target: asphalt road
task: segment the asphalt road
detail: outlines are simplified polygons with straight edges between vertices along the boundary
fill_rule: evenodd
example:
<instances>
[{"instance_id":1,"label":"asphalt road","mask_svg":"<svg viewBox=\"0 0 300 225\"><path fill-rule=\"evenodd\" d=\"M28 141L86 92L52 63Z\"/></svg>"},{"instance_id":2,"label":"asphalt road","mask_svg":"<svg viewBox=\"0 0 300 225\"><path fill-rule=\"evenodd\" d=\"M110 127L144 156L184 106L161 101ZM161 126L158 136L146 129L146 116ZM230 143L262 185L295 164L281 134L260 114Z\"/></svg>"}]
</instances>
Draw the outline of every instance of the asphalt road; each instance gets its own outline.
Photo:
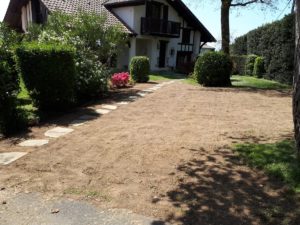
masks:
<instances>
[{"instance_id":1,"label":"asphalt road","mask_svg":"<svg viewBox=\"0 0 300 225\"><path fill-rule=\"evenodd\" d=\"M13 194L3 189L0 193L0 224L3 225L162 225L166 223L154 219L135 214L127 210L120 209L102 210L90 204L85 202L65 199L47 200L38 194L26 193Z\"/></svg>"}]
</instances>

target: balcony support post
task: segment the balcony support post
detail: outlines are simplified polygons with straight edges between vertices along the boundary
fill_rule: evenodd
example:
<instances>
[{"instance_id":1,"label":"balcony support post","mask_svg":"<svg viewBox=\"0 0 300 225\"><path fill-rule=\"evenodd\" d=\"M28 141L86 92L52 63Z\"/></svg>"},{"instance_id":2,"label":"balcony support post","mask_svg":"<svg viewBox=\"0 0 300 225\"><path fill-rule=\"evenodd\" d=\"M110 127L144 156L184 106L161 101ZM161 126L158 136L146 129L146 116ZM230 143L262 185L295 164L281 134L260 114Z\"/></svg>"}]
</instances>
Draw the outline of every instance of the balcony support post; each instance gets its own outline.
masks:
<instances>
[{"instance_id":1,"label":"balcony support post","mask_svg":"<svg viewBox=\"0 0 300 225\"><path fill-rule=\"evenodd\" d=\"M129 54L129 58L128 61L129 59L128 65L130 65L131 58L135 56L136 56L136 37L131 37L130 42Z\"/></svg>"}]
</instances>

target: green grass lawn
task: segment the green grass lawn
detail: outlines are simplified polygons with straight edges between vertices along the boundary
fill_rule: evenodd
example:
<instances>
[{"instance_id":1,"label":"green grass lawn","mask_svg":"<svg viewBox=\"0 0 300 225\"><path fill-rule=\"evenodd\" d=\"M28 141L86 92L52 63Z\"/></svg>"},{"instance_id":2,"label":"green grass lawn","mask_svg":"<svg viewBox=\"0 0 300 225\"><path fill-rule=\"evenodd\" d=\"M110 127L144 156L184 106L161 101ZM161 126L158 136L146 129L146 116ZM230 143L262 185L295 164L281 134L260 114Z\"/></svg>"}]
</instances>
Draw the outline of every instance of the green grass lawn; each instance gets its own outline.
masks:
<instances>
[{"instance_id":1,"label":"green grass lawn","mask_svg":"<svg viewBox=\"0 0 300 225\"><path fill-rule=\"evenodd\" d=\"M34 122L35 121L39 120L38 111L38 109L37 108L33 106L33 103L31 98L28 92L22 79L20 79L20 91L17 97L18 102L18 106L17 107L19 111L22 115L22 117L25 121L24 120L25 123L30 124Z\"/></svg>"},{"instance_id":2,"label":"green grass lawn","mask_svg":"<svg viewBox=\"0 0 300 225\"><path fill-rule=\"evenodd\" d=\"M269 175L284 182L293 192L300 193L300 161L297 157L295 148L294 147L294 141L286 140L281 142L270 144L239 144L234 146L234 151L236 151L243 160L249 165L263 170Z\"/></svg>"},{"instance_id":3,"label":"green grass lawn","mask_svg":"<svg viewBox=\"0 0 300 225\"><path fill-rule=\"evenodd\" d=\"M232 87L241 88L266 89L264 90L286 90L291 89L291 86L274 81L258 78L251 76L247 76L233 75L231 78L232 83ZM150 76L150 81L155 81L153 82L175 79L183 79L183 82L188 84L195 85L199 85L196 80L192 79L192 78L185 75L167 71L159 71L157 72L152 72Z\"/></svg>"},{"instance_id":4,"label":"green grass lawn","mask_svg":"<svg viewBox=\"0 0 300 225\"><path fill-rule=\"evenodd\" d=\"M187 77L186 75L177 73L176 72L168 71L153 71L152 73L151 71L150 77L150 81L162 81L176 79L186 79Z\"/></svg>"},{"instance_id":5,"label":"green grass lawn","mask_svg":"<svg viewBox=\"0 0 300 225\"><path fill-rule=\"evenodd\" d=\"M250 88L261 89L270 89L274 90L283 89L290 89L291 87L291 86L274 81L263 79L258 78L250 76L243 76L235 75L231 77L232 85L234 87Z\"/></svg>"}]
</instances>

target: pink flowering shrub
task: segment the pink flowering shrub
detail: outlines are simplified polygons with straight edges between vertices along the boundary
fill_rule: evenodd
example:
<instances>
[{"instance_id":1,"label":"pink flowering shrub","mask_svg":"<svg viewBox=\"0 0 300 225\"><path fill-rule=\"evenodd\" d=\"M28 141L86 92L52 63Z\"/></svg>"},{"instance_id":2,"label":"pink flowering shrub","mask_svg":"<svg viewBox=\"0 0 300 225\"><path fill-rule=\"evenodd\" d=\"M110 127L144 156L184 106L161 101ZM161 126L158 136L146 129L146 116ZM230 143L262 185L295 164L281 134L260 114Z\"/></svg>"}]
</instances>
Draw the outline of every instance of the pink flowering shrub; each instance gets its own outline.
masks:
<instances>
[{"instance_id":1,"label":"pink flowering shrub","mask_svg":"<svg viewBox=\"0 0 300 225\"><path fill-rule=\"evenodd\" d=\"M124 87L128 84L130 77L129 73L127 72L120 72L122 73L117 73L113 74L112 79L111 77L112 85L115 87L119 88Z\"/></svg>"}]
</instances>

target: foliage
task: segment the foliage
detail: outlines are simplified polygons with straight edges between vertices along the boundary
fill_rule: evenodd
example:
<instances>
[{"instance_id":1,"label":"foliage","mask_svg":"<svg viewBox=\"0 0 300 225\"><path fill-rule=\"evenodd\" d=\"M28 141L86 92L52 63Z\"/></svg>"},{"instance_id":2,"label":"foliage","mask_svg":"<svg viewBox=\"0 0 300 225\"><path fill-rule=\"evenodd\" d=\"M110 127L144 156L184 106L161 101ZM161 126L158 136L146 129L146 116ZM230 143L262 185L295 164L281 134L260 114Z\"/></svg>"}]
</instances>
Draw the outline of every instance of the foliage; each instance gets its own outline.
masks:
<instances>
[{"instance_id":1,"label":"foliage","mask_svg":"<svg viewBox=\"0 0 300 225\"><path fill-rule=\"evenodd\" d=\"M76 55L76 69L77 73L76 78L76 94L78 98L83 100L86 99L97 97L102 93L107 91L108 85L107 83L109 75L109 72L105 66L98 61L96 56L90 52L82 52L78 51Z\"/></svg>"},{"instance_id":2,"label":"foliage","mask_svg":"<svg viewBox=\"0 0 300 225\"><path fill-rule=\"evenodd\" d=\"M130 76L128 72L120 72L122 73L117 73L113 74L112 78L111 79L112 85L115 87L119 88L124 87L128 84Z\"/></svg>"},{"instance_id":3,"label":"foliage","mask_svg":"<svg viewBox=\"0 0 300 225\"><path fill-rule=\"evenodd\" d=\"M232 62L229 56L221 52L209 52L202 55L204 56L199 57L195 64L194 73L197 79L198 83L203 85L206 86L230 86L231 84L230 80L230 76L232 68Z\"/></svg>"},{"instance_id":4,"label":"foliage","mask_svg":"<svg viewBox=\"0 0 300 225\"><path fill-rule=\"evenodd\" d=\"M232 74L241 75L245 74L245 69L247 57L246 55L231 55L231 58L233 63L233 67Z\"/></svg>"},{"instance_id":5,"label":"foliage","mask_svg":"<svg viewBox=\"0 0 300 225\"><path fill-rule=\"evenodd\" d=\"M242 35L244 36L241 36L235 39L234 44L232 44L230 50L231 50L231 54L236 55L246 55L248 54L247 47L247 35Z\"/></svg>"},{"instance_id":6,"label":"foliage","mask_svg":"<svg viewBox=\"0 0 300 225\"><path fill-rule=\"evenodd\" d=\"M258 56L256 55L255 55L251 54L253 55L248 55L246 60L245 67L245 75L253 75L255 61Z\"/></svg>"},{"instance_id":7,"label":"foliage","mask_svg":"<svg viewBox=\"0 0 300 225\"><path fill-rule=\"evenodd\" d=\"M28 43L21 46L16 49L17 67L36 106L42 110L60 110L67 109L75 103L75 64L74 60L75 52L73 48L63 45L38 44L36 43Z\"/></svg>"},{"instance_id":8,"label":"foliage","mask_svg":"<svg viewBox=\"0 0 300 225\"><path fill-rule=\"evenodd\" d=\"M136 82L148 82L149 78L150 69L150 65L149 58L144 56L136 56L131 59L130 66L130 72L132 79Z\"/></svg>"},{"instance_id":9,"label":"foliage","mask_svg":"<svg viewBox=\"0 0 300 225\"><path fill-rule=\"evenodd\" d=\"M247 54L256 54L264 57L264 61L265 65L266 73L264 77L268 79L272 79L289 84L293 83L292 82L293 76L293 69L295 42L294 16L295 15L291 14L286 16L281 20L263 26L251 31L246 35L247 39L245 42L245 36L237 38L232 46L232 50L233 54L245 54L245 51L239 49L247 49Z\"/></svg>"},{"instance_id":10,"label":"foliage","mask_svg":"<svg viewBox=\"0 0 300 225\"><path fill-rule=\"evenodd\" d=\"M291 89L291 86L274 81L264 79L260 79L255 77L245 76L232 76L231 80L232 82L232 86L237 87L249 88L260 89L280 90L284 90Z\"/></svg>"},{"instance_id":11,"label":"foliage","mask_svg":"<svg viewBox=\"0 0 300 225\"><path fill-rule=\"evenodd\" d=\"M18 130L19 123L17 109L16 98L19 91L19 87L18 82L19 84L18 76L14 66L14 63L12 59L12 54L6 50L1 49L0 54L0 133L5 134L3 135L8 135Z\"/></svg>"},{"instance_id":12,"label":"foliage","mask_svg":"<svg viewBox=\"0 0 300 225\"><path fill-rule=\"evenodd\" d=\"M296 155L296 152L294 148L294 142L288 140L272 144L240 144L235 146L235 150L243 157L250 166L256 167L264 170L271 176L279 179L291 187L294 191L299 192L300 190L300 164L299 160Z\"/></svg>"},{"instance_id":13,"label":"foliage","mask_svg":"<svg viewBox=\"0 0 300 225\"><path fill-rule=\"evenodd\" d=\"M8 51L12 49L15 45L19 43L21 39L20 35L15 32L15 31L11 29L2 22L0 22L0 47L1 51Z\"/></svg>"},{"instance_id":14,"label":"foliage","mask_svg":"<svg viewBox=\"0 0 300 225\"><path fill-rule=\"evenodd\" d=\"M254 66L253 75L259 78L262 78L265 72L264 62L264 58L262 57L257 57L255 61Z\"/></svg>"},{"instance_id":15,"label":"foliage","mask_svg":"<svg viewBox=\"0 0 300 225\"><path fill-rule=\"evenodd\" d=\"M112 63L112 60L120 50L120 46L124 46L127 40L127 35L117 26L106 26L106 17L93 13L81 12L75 15L71 15L59 12L53 12L49 17L47 24L43 26L32 26L26 39L30 41L35 40L41 43L57 43L70 45L76 47L76 55L75 59L76 63L76 69L78 74L76 83L77 95L80 98L88 98L97 96L101 93L107 91L107 81L109 74L107 67Z\"/></svg>"}]
</instances>

